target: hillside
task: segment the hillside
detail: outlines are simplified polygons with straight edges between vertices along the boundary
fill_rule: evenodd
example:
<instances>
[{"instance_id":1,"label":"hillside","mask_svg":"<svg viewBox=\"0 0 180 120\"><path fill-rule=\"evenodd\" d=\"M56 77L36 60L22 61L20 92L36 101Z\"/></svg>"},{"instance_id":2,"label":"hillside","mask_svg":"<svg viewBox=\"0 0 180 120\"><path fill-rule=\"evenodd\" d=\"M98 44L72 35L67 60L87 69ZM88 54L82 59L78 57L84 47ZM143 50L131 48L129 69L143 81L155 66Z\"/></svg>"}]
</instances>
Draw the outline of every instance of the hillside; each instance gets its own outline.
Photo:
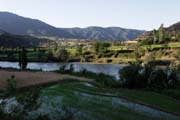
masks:
<instances>
[{"instance_id":1,"label":"hillside","mask_svg":"<svg viewBox=\"0 0 180 120\"><path fill-rule=\"evenodd\" d=\"M1 29L5 31L13 34L22 35L30 35L47 36L52 36L57 37L62 36L67 37L71 37L70 34L66 33L62 30L49 25L41 21L34 19L27 18L19 16L18 15L6 12L0 12L0 29Z\"/></svg>"},{"instance_id":2,"label":"hillside","mask_svg":"<svg viewBox=\"0 0 180 120\"><path fill-rule=\"evenodd\" d=\"M166 28L162 26L163 28L163 38L166 42L167 41L171 40L176 41L180 40L180 22L178 22L168 27L166 27ZM150 31L146 32L140 36L139 37L138 39L143 40L150 40L154 38L154 36L155 34L158 40L158 33L159 35L158 31L160 30L153 30L155 31Z\"/></svg>"},{"instance_id":3,"label":"hillside","mask_svg":"<svg viewBox=\"0 0 180 120\"><path fill-rule=\"evenodd\" d=\"M130 29L126 29L117 27L108 27L106 28L94 26L95 27L79 28L73 28L69 29L71 28L63 29L66 31L70 33L74 36L76 36L76 38L84 39L88 39L103 40L131 40L137 38L137 36L143 33L144 31Z\"/></svg>"},{"instance_id":4,"label":"hillside","mask_svg":"<svg viewBox=\"0 0 180 120\"><path fill-rule=\"evenodd\" d=\"M5 12L0 12L0 29L1 29L10 33L20 35L29 35L38 37L65 38L81 39L100 40L129 40L137 38L137 36L141 35L144 31L140 30L124 29L125 28L116 27L112 27L106 28L98 27L78 28L57 28L39 20L27 18L11 13Z\"/></svg>"},{"instance_id":5,"label":"hillside","mask_svg":"<svg viewBox=\"0 0 180 120\"><path fill-rule=\"evenodd\" d=\"M50 40L43 39L39 39L34 37L28 36L15 35L11 34L1 31L0 32L0 46L3 47L13 48L20 47L25 47L27 48L32 47L36 47L40 46L41 43L45 43L49 41Z\"/></svg>"}]
</instances>

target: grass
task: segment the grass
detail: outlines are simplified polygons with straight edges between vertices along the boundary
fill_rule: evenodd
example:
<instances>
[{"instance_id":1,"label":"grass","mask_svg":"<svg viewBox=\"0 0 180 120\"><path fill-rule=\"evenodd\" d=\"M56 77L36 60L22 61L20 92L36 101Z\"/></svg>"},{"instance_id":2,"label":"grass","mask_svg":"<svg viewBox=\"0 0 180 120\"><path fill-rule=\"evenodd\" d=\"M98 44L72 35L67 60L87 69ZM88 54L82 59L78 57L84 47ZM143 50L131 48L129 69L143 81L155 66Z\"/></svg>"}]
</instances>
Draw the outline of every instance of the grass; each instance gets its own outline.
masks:
<instances>
[{"instance_id":1,"label":"grass","mask_svg":"<svg viewBox=\"0 0 180 120\"><path fill-rule=\"evenodd\" d=\"M168 111L173 112L180 113L180 102L178 102L164 95L158 94L153 92L145 91L132 90L124 89L114 89L106 88L90 87L83 85L85 84L79 83L70 83L62 85L63 88L70 89L80 89L92 92L101 93L111 93L118 96L126 97L133 100L150 105L156 107L161 108Z\"/></svg>"},{"instance_id":2,"label":"grass","mask_svg":"<svg viewBox=\"0 0 180 120\"><path fill-rule=\"evenodd\" d=\"M107 49L111 51L115 51L128 50L135 50L133 49L129 49L127 46L123 45L125 46L120 45L122 46L112 46Z\"/></svg>"},{"instance_id":3,"label":"grass","mask_svg":"<svg viewBox=\"0 0 180 120\"><path fill-rule=\"evenodd\" d=\"M153 106L158 107L171 112L175 112L180 113L180 103L166 96L151 92L145 91L128 90L125 89L122 89L118 90L118 91L117 95L122 96L128 97L128 98L139 101L146 104Z\"/></svg>"},{"instance_id":4,"label":"grass","mask_svg":"<svg viewBox=\"0 0 180 120\"><path fill-rule=\"evenodd\" d=\"M67 51L71 54L69 55L75 56L77 52L78 51L74 48L67 48Z\"/></svg>"},{"instance_id":5,"label":"grass","mask_svg":"<svg viewBox=\"0 0 180 120\"><path fill-rule=\"evenodd\" d=\"M73 108L77 109L78 112L82 112L84 113L86 117L91 117L92 119L115 120L152 120L152 119L156 120L160 120L160 118L155 118L149 115L146 115L142 113L132 110L123 106L113 106L112 104L112 100L111 98L107 98L97 97L88 96L78 93L74 92L73 89L76 88L86 89L86 88L90 90L90 87L86 87L84 84L80 83L68 83L66 84L53 86L45 89L44 88L43 93L44 95L53 96L63 96L62 103L64 105ZM95 89L97 88L95 87L91 87ZM83 117L80 117L80 119L83 119Z\"/></svg>"},{"instance_id":6,"label":"grass","mask_svg":"<svg viewBox=\"0 0 180 120\"><path fill-rule=\"evenodd\" d=\"M160 48L180 48L180 43L178 42L171 42L167 44L155 44L151 45L151 49ZM149 45L145 45L143 46L140 47L146 50L148 47L149 49Z\"/></svg>"}]
</instances>

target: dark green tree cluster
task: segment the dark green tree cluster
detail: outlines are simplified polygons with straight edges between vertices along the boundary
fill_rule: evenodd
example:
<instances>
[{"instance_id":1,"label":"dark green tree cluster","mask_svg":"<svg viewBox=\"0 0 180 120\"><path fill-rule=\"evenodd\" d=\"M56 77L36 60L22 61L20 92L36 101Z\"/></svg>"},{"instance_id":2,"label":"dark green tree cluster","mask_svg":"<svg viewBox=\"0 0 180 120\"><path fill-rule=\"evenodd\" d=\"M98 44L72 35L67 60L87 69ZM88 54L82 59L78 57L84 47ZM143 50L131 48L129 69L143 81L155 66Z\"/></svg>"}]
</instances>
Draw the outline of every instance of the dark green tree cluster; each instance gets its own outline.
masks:
<instances>
[{"instance_id":1,"label":"dark green tree cluster","mask_svg":"<svg viewBox=\"0 0 180 120\"><path fill-rule=\"evenodd\" d=\"M147 39L152 43L156 44L159 43L159 44L164 43L171 41L180 41L180 34L177 30L171 31L173 30L167 30L169 29L165 30L163 25L162 23L158 30L153 30L152 34L152 38Z\"/></svg>"},{"instance_id":2,"label":"dark green tree cluster","mask_svg":"<svg viewBox=\"0 0 180 120\"><path fill-rule=\"evenodd\" d=\"M94 45L94 50L95 54L105 54L107 51L107 49L110 45L110 43L106 42L95 42Z\"/></svg>"},{"instance_id":3,"label":"dark green tree cluster","mask_svg":"<svg viewBox=\"0 0 180 120\"><path fill-rule=\"evenodd\" d=\"M164 43L165 41L165 33L163 24L162 23L158 30L153 30L152 35L153 35L152 39L152 43L156 44L159 43Z\"/></svg>"},{"instance_id":4,"label":"dark green tree cluster","mask_svg":"<svg viewBox=\"0 0 180 120\"><path fill-rule=\"evenodd\" d=\"M77 48L77 53L78 55L82 55L83 51L83 45L78 45Z\"/></svg>"},{"instance_id":5,"label":"dark green tree cluster","mask_svg":"<svg viewBox=\"0 0 180 120\"><path fill-rule=\"evenodd\" d=\"M21 51L19 53L19 65L21 69L26 69L27 67L28 61L27 56L27 52L25 48L23 47Z\"/></svg>"},{"instance_id":6,"label":"dark green tree cluster","mask_svg":"<svg viewBox=\"0 0 180 120\"><path fill-rule=\"evenodd\" d=\"M179 76L178 78L179 74L180 68L170 68L164 69L152 67L151 65L147 65L143 67L139 65L131 65L125 67L119 72L120 74L120 78L122 82L122 86L126 88L135 89L149 88L152 89L156 90L169 89L175 89L180 87Z\"/></svg>"},{"instance_id":7,"label":"dark green tree cluster","mask_svg":"<svg viewBox=\"0 0 180 120\"><path fill-rule=\"evenodd\" d=\"M61 48L57 49L55 52L54 50L54 55L57 61L64 62L66 62L68 60L69 56L69 54L66 49L62 49Z\"/></svg>"},{"instance_id":8,"label":"dark green tree cluster","mask_svg":"<svg viewBox=\"0 0 180 120\"><path fill-rule=\"evenodd\" d=\"M159 36L158 42L161 43L165 42L164 41L164 28L162 23L161 25L158 32L160 33L158 34Z\"/></svg>"}]
</instances>

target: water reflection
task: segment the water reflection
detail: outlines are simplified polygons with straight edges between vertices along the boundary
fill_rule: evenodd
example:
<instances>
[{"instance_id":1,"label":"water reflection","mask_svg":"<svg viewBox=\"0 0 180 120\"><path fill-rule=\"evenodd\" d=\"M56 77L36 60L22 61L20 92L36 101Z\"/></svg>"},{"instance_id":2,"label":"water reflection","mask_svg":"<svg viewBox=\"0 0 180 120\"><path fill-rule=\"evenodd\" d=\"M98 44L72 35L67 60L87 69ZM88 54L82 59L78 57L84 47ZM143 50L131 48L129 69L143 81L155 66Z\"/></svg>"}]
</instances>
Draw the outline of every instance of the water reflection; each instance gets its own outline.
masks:
<instances>
[{"instance_id":1,"label":"water reflection","mask_svg":"<svg viewBox=\"0 0 180 120\"><path fill-rule=\"evenodd\" d=\"M33 62L29 63L28 64L27 68L30 69L40 69L44 71L50 71L57 70L64 65L66 65L67 70L68 69L70 65L71 64L75 65L74 66L75 71L79 71L83 69L85 69L92 72L99 73L103 73L109 75L115 76L118 80L119 76L119 72L120 68L121 70L124 65L111 64L91 64L87 63L87 64L76 63L66 63L68 64L62 63L35 63ZM0 62L0 67L7 68L15 68L19 69L19 67L18 62Z\"/></svg>"}]
</instances>

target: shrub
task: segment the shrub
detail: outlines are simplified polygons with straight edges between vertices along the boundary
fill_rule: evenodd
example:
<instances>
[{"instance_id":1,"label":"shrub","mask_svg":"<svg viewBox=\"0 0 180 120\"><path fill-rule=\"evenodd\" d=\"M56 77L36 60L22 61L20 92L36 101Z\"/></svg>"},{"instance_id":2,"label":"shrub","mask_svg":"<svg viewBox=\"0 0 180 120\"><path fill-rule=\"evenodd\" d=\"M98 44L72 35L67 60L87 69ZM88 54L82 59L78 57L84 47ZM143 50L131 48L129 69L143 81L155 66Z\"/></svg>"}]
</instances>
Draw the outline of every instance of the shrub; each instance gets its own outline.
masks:
<instances>
[{"instance_id":1,"label":"shrub","mask_svg":"<svg viewBox=\"0 0 180 120\"><path fill-rule=\"evenodd\" d=\"M72 64L70 64L69 72L72 73L74 72L74 65Z\"/></svg>"},{"instance_id":2,"label":"shrub","mask_svg":"<svg viewBox=\"0 0 180 120\"><path fill-rule=\"evenodd\" d=\"M21 52L19 54L19 65L21 69L26 69L28 62L27 56L27 52L25 48L23 47Z\"/></svg>"},{"instance_id":3,"label":"shrub","mask_svg":"<svg viewBox=\"0 0 180 120\"><path fill-rule=\"evenodd\" d=\"M148 79L148 85L150 88L154 88L159 89L167 88L168 80L167 79L167 75L163 70L160 69L152 71Z\"/></svg>"},{"instance_id":4,"label":"shrub","mask_svg":"<svg viewBox=\"0 0 180 120\"><path fill-rule=\"evenodd\" d=\"M144 72L141 66L137 65L131 65L126 67L125 67L121 70L119 71L120 77L121 83L122 81L122 86L128 88L132 89L133 88L141 88L146 87L146 83L145 79L143 75L144 75L143 72Z\"/></svg>"},{"instance_id":5,"label":"shrub","mask_svg":"<svg viewBox=\"0 0 180 120\"><path fill-rule=\"evenodd\" d=\"M64 73L65 71L66 65L64 65L60 67L58 71L60 73Z\"/></svg>"},{"instance_id":6,"label":"shrub","mask_svg":"<svg viewBox=\"0 0 180 120\"><path fill-rule=\"evenodd\" d=\"M97 73L96 82L100 83L104 86L109 87L118 87L119 86L119 82L113 77L108 75L106 75L102 73L98 74Z\"/></svg>"},{"instance_id":7,"label":"shrub","mask_svg":"<svg viewBox=\"0 0 180 120\"><path fill-rule=\"evenodd\" d=\"M112 63L112 59L108 59L107 58L106 63Z\"/></svg>"},{"instance_id":8,"label":"shrub","mask_svg":"<svg viewBox=\"0 0 180 120\"><path fill-rule=\"evenodd\" d=\"M62 62L66 62L68 60L69 56L68 52L66 51L68 50L63 49L59 49L55 51L54 55L58 61Z\"/></svg>"},{"instance_id":9,"label":"shrub","mask_svg":"<svg viewBox=\"0 0 180 120\"><path fill-rule=\"evenodd\" d=\"M17 83L16 82L14 74L13 76L12 74L11 78L7 79L7 86L6 90L7 88L7 93L10 94L10 93L14 93L16 90Z\"/></svg>"},{"instance_id":10,"label":"shrub","mask_svg":"<svg viewBox=\"0 0 180 120\"><path fill-rule=\"evenodd\" d=\"M40 88L33 88L31 91L24 93L18 96L17 98L18 104L19 102L22 106L23 104L24 112L27 112L25 113L35 110L39 108L41 104L38 100L40 96Z\"/></svg>"}]
</instances>

